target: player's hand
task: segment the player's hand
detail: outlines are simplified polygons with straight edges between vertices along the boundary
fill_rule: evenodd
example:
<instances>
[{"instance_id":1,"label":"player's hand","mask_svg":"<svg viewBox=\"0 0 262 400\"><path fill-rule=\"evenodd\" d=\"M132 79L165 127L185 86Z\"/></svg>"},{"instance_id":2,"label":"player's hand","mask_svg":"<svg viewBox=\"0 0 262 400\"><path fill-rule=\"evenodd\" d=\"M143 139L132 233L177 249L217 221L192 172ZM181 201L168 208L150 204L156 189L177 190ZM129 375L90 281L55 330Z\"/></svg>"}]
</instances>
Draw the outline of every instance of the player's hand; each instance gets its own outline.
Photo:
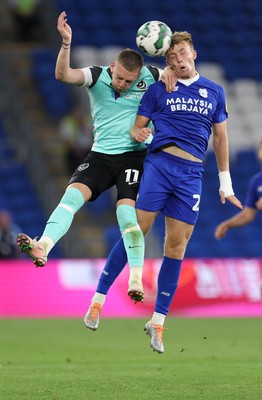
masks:
<instances>
[{"instance_id":1,"label":"player's hand","mask_svg":"<svg viewBox=\"0 0 262 400\"><path fill-rule=\"evenodd\" d=\"M72 32L71 28L67 22L67 15L65 11L63 11L59 16L57 22L57 28L64 42L68 44L71 43L72 37Z\"/></svg>"},{"instance_id":2,"label":"player's hand","mask_svg":"<svg viewBox=\"0 0 262 400\"><path fill-rule=\"evenodd\" d=\"M136 142L142 143L146 141L152 132L152 130L150 128L146 127L145 128L137 129L133 138Z\"/></svg>"},{"instance_id":3,"label":"player's hand","mask_svg":"<svg viewBox=\"0 0 262 400\"><path fill-rule=\"evenodd\" d=\"M256 205L256 209L258 210L262 210L262 198L261 198L254 204Z\"/></svg>"},{"instance_id":4,"label":"player's hand","mask_svg":"<svg viewBox=\"0 0 262 400\"><path fill-rule=\"evenodd\" d=\"M243 206L241 202L233 195L231 195L227 197L225 197L225 195L223 191L219 191L220 196L222 204L225 204L226 200L227 200L237 207L242 210L243 208Z\"/></svg>"},{"instance_id":5,"label":"player's hand","mask_svg":"<svg viewBox=\"0 0 262 400\"><path fill-rule=\"evenodd\" d=\"M224 223L222 223L218 225L215 231L215 235L214 233L216 239L218 240L224 238L226 236L228 229L227 225Z\"/></svg>"},{"instance_id":6,"label":"player's hand","mask_svg":"<svg viewBox=\"0 0 262 400\"><path fill-rule=\"evenodd\" d=\"M161 78L162 82L164 83L166 87L166 91L169 93L171 93L174 89L177 82L177 76L174 70L169 66L165 68Z\"/></svg>"}]
</instances>

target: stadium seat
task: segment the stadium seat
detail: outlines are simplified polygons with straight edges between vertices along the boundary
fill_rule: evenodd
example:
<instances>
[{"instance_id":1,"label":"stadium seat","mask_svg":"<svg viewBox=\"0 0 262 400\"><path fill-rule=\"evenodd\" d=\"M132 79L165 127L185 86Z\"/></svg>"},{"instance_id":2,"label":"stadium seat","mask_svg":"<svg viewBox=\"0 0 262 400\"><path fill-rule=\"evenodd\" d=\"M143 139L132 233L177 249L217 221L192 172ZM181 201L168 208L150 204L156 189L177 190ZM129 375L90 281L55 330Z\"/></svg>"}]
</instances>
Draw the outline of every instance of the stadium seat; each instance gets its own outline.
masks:
<instances>
[{"instance_id":1,"label":"stadium seat","mask_svg":"<svg viewBox=\"0 0 262 400\"><path fill-rule=\"evenodd\" d=\"M99 52L95 46L77 46L72 49L72 56L74 60L75 64L78 68L81 68L89 66L95 66L104 65L101 61L103 53Z\"/></svg>"},{"instance_id":2,"label":"stadium seat","mask_svg":"<svg viewBox=\"0 0 262 400\"><path fill-rule=\"evenodd\" d=\"M101 64L99 65L110 65L111 62L114 61L119 52L123 50L125 48L121 46L106 46L106 47L102 49L101 56Z\"/></svg>"},{"instance_id":3,"label":"stadium seat","mask_svg":"<svg viewBox=\"0 0 262 400\"><path fill-rule=\"evenodd\" d=\"M107 190L100 195L94 202L88 202L85 206L87 210L95 215L99 215L101 217L115 210L115 203L114 188Z\"/></svg>"},{"instance_id":4,"label":"stadium seat","mask_svg":"<svg viewBox=\"0 0 262 400\"><path fill-rule=\"evenodd\" d=\"M35 80L40 94L42 98L44 107L46 111L50 116L58 119L61 118L72 109L72 88L68 85L63 84L55 79L55 67L57 54L52 50L44 48L38 48L31 52L32 66L32 74Z\"/></svg>"},{"instance_id":5,"label":"stadium seat","mask_svg":"<svg viewBox=\"0 0 262 400\"><path fill-rule=\"evenodd\" d=\"M225 77L225 72L221 64L217 63L205 62L206 63L201 63L197 65L197 69L200 75L202 75L218 83L224 83Z\"/></svg>"},{"instance_id":6,"label":"stadium seat","mask_svg":"<svg viewBox=\"0 0 262 400\"><path fill-rule=\"evenodd\" d=\"M0 145L0 179L1 183L0 200L0 209L9 211L11 213L14 223L18 225L20 229L26 231L30 236L34 237L42 233L43 228L45 224L45 216L36 193L28 175L27 170L24 165L18 162L16 151L9 145L6 147ZM0 117L0 144L4 143L7 144L7 138L2 119ZM52 252L51 257L62 257L62 252L59 246Z\"/></svg>"}]
</instances>

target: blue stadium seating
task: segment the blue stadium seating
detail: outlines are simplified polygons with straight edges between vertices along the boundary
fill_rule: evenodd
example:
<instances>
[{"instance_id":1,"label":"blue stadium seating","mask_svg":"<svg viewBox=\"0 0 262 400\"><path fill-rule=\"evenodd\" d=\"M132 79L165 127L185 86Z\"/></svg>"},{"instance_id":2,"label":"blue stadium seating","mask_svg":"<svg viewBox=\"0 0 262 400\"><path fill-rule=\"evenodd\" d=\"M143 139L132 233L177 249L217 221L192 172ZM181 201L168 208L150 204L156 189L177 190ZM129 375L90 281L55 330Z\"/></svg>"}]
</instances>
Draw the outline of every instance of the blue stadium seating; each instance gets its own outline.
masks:
<instances>
[{"instance_id":1,"label":"blue stadium seating","mask_svg":"<svg viewBox=\"0 0 262 400\"><path fill-rule=\"evenodd\" d=\"M255 0L237 0L214 2L207 0L202 0L201 5L193 0L176 3L175 10L173 3L167 0L159 2L133 0L132 2L124 2L120 0L112 0L109 5L102 0L94 2L83 0L66 0L67 19L73 30L73 38L72 47L90 45L101 49L111 45L136 48L135 33L144 22L154 19L165 21L174 30L187 30L192 33L198 54L198 62L215 62L221 64L225 70L225 76L228 81L250 77L259 81L262 80L261 68L262 62L262 54L260 50L262 45L262 9ZM71 88L56 81L54 75L56 53L44 48L32 51L33 74L39 87L45 109L53 118L60 118L72 109L72 93ZM153 59L145 56L146 63L164 66L165 62L164 58ZM65 9L65 2L61 0L56 0L57 9L58 13ZM253 57L254 53L256 57L256 63Z\"/></svg>"},{"instance_id":2,"label":"blue stadium seating","mask_svg":"<svg viewBox=\"0 0 262 400\"><path fill-rule=\"evenodd\" d=\"M43 107L50 116L58 120L71 111L73 103L72 96L72 88L68 85L61 83L55 79L55 68L57 53L49 49L43 48L39 48L31 51L32 69L32 74L34 78L43 102Z\"/></svg>"},{"instance_id":3,"label":"blue stadium seating","mask_svg":"<svg viewBox=\"0 0 262 400\"><path fill-rule=\"evenodd\" d=\"M17 161L17 156L16 152L8 142L2 120L0 118L0 180L1 184L0 197L0 210L6 210L10 212L14 223L23 231L29 234L30 236L35 237L41 234L45 225L46 217L40 204L38 196L33 186L26 168L23 164ZM62 252L59 246L56 246L50 254L50 258L57 258L62 256Z\"/></svg>"},{"instance_id":4,"label":"blue stadium seating","mask_svg":"<svg viewBox=\"0 0 262 400\"><path fill-rule=\"evenodd\" d=\"M135 32L144 22L155 19L164 21L174 30L189 30L193 35L196 47L201 49L201 61L217 61L225 67L227 79L232 80L239 78L250 76L261 81L261 66L253 62L253 57L246 58L243 66L239 61L239 57L247 49L252 54L256 54L260 57L261 52L256 50L261 49L262 33L262 8L259 1L251 0L223 0L219 2L213 2L209 0L202 0L201 5L194 0L189 0L185 2L176 2L176 6L170 1L153 2L148 0L140 1L124 2L120 0L114 0L107 4L102 0L90 3L89 1L83 0L76 1L68 0L66 7L68 15L68 20L74 30L73 45L94 45L98 47L103 47L109 45L117 45L127 47L135 47ZM60 13L65 7L64 1L56 0L57 9Z\"/></svg>"}]
</instances>

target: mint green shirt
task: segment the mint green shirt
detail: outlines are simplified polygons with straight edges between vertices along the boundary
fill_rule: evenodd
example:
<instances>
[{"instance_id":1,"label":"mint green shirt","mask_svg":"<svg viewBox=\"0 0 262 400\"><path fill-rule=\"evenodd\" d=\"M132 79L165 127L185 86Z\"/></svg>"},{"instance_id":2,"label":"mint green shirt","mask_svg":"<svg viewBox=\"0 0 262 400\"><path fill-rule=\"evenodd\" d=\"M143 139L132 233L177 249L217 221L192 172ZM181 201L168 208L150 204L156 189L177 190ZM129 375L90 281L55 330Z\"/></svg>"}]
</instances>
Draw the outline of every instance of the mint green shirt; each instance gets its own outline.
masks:
<instances>
[{"instance_id":1,"label":"mint green shirt","mask_svg":"<svg viewBox=\"0 0 262 400\"><path fill-rule=\"evenodd\" d=\"M100 76L92 87L92 75L90 72L93 68L87 67L82 69L85 75L85 82L84 86L87 91L90 103L90 108L93 125L94 142L92 148L93 151L109 154L120 154L131 151L141 151L146 149L146 143L136 143L130 139L130 129L134 122L140 101L143 95L150 85L155 82L155 78L147 67L143 67L140 75L137 81L135 81L127 92L117 93L111 88L111 78L108 72L108 67L100 67L102 70ZM159 71L160 76L162 71Z\"/></svg>"}]
</instances>

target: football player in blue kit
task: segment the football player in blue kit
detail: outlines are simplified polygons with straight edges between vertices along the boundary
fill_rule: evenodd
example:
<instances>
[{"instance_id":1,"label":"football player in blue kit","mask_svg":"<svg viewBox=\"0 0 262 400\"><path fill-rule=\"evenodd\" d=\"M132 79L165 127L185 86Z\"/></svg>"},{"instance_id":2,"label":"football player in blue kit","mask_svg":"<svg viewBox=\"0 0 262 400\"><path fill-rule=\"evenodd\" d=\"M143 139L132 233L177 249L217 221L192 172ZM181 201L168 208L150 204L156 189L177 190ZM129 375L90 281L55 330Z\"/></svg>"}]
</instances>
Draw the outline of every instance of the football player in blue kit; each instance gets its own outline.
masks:
<instances>
[{"instance_id":1,"label":"football player in blue kit","mask_svg":"<svg viewBox=\"0 0 262 400\"><path fill-rule=\"evenodd\" d=\"M158 213L162 212L166 218L166 232L164 248L164 258L158 275L158 290L155 309L152 317L145 327L145 331L151 338L150 343L153 350L163 354L164 350L162 334L165 329L164 322L177 287L182 263L188 242L191 236L198 217L202 186L203 161L207 148L210 135L213 129L213 145L216 156L220 183L219 192L222 204L227 200L242 210L242 204L234 195L229 169L229 153L226 121L228 116L224 91L221 86L199 75L195 68L195 60L197 56L190 32L175 32L172 36L171 46L166 55L167 62L174 70L179 78L171 93L165 92L164 86L161 82L153 83L143 97L138 110L136 122L131 129L131 137L135 142L144 143L152 133L148 123L153 120L154 128L154 134L152 142L148 146L148 151L144 164L144 170L141 181L136 204L138 220L144 235L149 231ZM124 267L127 260L122 240L120 239L112 250L107 260L106 271L115 270L115 279ZM97 330L100 316L96 315L96 328ZM104 279L103 272L100 279Z\"/></svg>"},{"instance_id":2,"label":"football player in blue kit","mask_svg":"<svg viewBox=\"0 0 262 400\"><path fill-rule=\"evenodd\" d=\"M232 217L222 222L216 227L215 234L215 239L221 239L225 237L229 229L240 227L248 224L254 220L258 211L262 211L262 172L257 172L250 180L245 202L243 210L238 213ZM258 155L258 159L262 162L262 139L259 143Z\"/></svg>"},{"instance_id":3,"label":"football player in blue kit","mask_svg":"<svg viewBox=\"0 0 262 400\"><path fill-rule=\"evenodd\" d=\"M164 322L177 287L181 268L188 242L191 236L198 217L202 188L203 162L212 130L213 132L213 146L216 157L220 183L219 193L223 204L226 199L242 210L241 202L234 196L229 169L229 153L226 121L228 116L224 91L221 86L198 74L195 68L195 60L197 56L190 32L175 32L172 36L171 45L166 55L167 63L177 72L178 80L174 90L170 93L165 93L164 86L160 83L153 84L142 99L138 111L135 123L131 130L131 134L135 142L144 142L152 132L148 126L151 120L154 125L155 132L144 163L144 170L140 185L136 205L139 224L144 234L149 231L158 213L162 212L165 216L166 230L164 248L164 256L158 277L158 288L155 308L152 318L145 326L145 330L151 339L150 343L153 350L163 354L164 348L162 337Z\"/></svg>"},{"instance_id":4,"label":"football player in blue kit","mask_svg":"<svg viewBox=\"0 0 262 400\"><path fill-rule=\"evenodd\" d=\"M215 234L215 238L219 240L225 237L228 230L244 226L252 222L255 218L258 211L262 211L262 172L258 172L250 180L243 210L238 213L232 217L222 222L216 227ZM258 159L262 162L262 139L259 143L258 154ZM260 284L260 292L262 297L262 281Z\"/></svg>"}]
</instances>

